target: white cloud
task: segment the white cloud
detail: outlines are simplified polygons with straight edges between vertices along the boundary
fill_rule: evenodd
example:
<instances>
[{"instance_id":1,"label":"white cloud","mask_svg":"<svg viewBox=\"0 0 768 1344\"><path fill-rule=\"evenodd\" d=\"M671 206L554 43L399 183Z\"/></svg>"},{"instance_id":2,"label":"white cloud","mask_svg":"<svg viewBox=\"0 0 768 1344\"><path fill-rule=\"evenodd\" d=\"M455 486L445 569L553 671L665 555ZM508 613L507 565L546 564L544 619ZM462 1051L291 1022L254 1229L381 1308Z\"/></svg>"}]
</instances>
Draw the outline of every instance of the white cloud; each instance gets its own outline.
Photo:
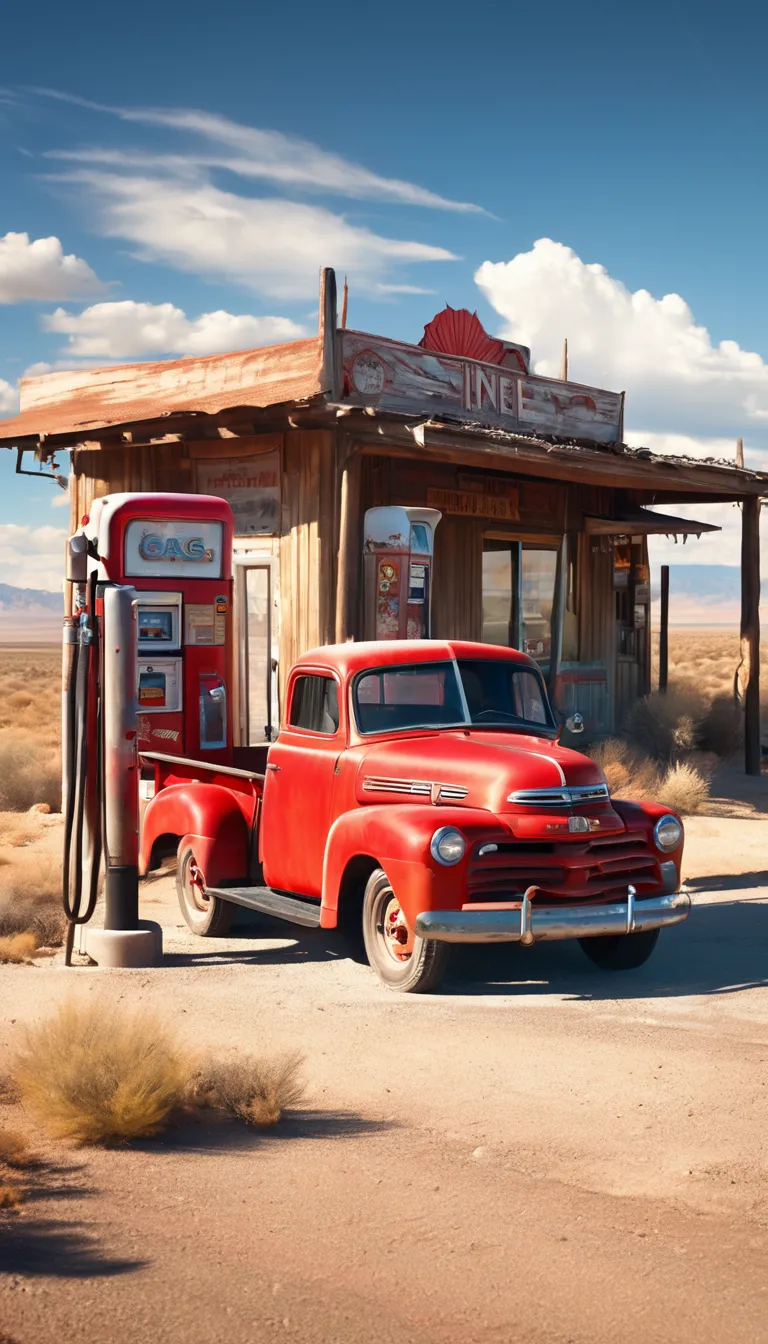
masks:
<instances>
[{"instance_id":1,"label":"white cloud","mask_svg":"<svg viewBox=\"0 0 768 1344\"><path fill-rule=\"evenodd\" d=\"M25 587L44 589L50 591L61 591L64 574L64 544L68 534L66 529L49 525L35 527L11 523L0 523L0 581L18 586L21 581Z\"/></svg>"},{"instance_id":2,"label":"white cloud","mask_svg":"<svg viewBox=\"0 0 768 1344\"><path fill-rule=\"evenodd\" d=\"M349 275L362 288L373 290L386 281L393 266L411 262L455 260L452 252L432 245L381 236L321 207L274 198L258 199L223 191L209 183L169 178L164 179L81 170L69 178L92 195L103 234L127 240L137 246L139 259L170 264L184 271L237 281L250 289L282 299L304 298L316 291L320 266L330 265Z\"/></svg>"},{"instance_id":3,"label":"white cloud","mask_svg":"<svg viewBox=\"0 0 768 1344\"><path fill-rule=\"evenodd\" d=\"M44 318L45 330L68 336L67 351L76 357L101 357L117 359L166 354L197 355L254 347L297 339L307 334L305 328L284 317L237 315L221 310L203 314L195 319L188 318L182 310L169 303L158 304L127 301L97 303L76 315L60 308Z\"/></svg>"},{"instance_id":4,"label":"white cloud","mask_svg":"<svg viewBox=\"0 0 768 1344\"><path fill-rule=\"evenodd\" d=\"M0 238L0 303L10 304L27 300L58 301L91 295L103 291L104 287L87 263L73 254L64 254L61 242L57 237L42 238L31 241L28 234L10 232Z\"/></svg>"},{"instance_id":5,"label":"white cloud","mask_svg":"<svg viewBox=\"0 0 768 1344\"><path fill-rule=\"evenodd\" d=\"M645 289L632 293L599 264L585 264L572 249L549 239L539 239L530 252L520 253L509 262L484 262L474 278L490 303L505 320L502 335L532 345L537 373L558 375L563 338L568 337L571 375L575 380L627 391L627 421L651 430L705 436L732 437L768 430L768 366L757 353L742 350L734 340L714 344L707 330L697 324L687 303L676 293L657 299Z\"/></svg>"},{"instance_id":6,"label":"white cloud","mask_svg":"<svg viewBox=\"0 0 768 1344\"><path fill-rule=\"evenodd\" d=\"M18 389L2 379L0 379L0 414L8 416L14 414L18 411L19 403L19 396Z\"/></svg>"},{"instance_id":7,"label":"white cloud","mask_svg":"<svg viewBox=\"0 0 768 1344\"><path fill-rule=\"evenodd\" d=\"M48 96L114 115L127 122L167 128L191 135L207 144L222 146L233 154L213 156L193 151L185 155L159 156L138 151L88 150L51 154L55 157L112 165L146 168L164 167L174 172L194 168L221 168L247 178L266 180L286 187L339 195L352 199L370 198L443 210L471 213L485 213L479 205L449 199L410 182L382 176L301 138L273 130L247 126L217 114L197 109L172 108L166 109L111 107L50 90L38 90Z\"/></svg>"},{"instance_id":8,"label":"white cloud","mask_svg":"<svg viewBox=\"0 0 768 1344\"><path fill-rule=\"evenodd\" d=\"M51 507L56 508L68 508L70 504L70 495L69 490L63 491L57 489L56 493L51 499Z\"/></svg>"}]
</instances>

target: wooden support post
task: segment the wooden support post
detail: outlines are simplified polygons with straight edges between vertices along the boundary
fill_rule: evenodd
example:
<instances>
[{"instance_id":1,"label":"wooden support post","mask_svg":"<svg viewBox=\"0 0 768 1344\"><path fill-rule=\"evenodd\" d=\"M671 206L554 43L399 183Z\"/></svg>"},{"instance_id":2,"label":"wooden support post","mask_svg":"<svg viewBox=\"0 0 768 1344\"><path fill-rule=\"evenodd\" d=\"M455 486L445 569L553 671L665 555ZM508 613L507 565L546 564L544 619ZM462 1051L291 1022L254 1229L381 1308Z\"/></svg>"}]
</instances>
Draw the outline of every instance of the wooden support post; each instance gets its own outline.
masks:
<instances>
[{"instance_id":1,"label":"wooden support post","mask_svg":"<svg viewBox=\"0 0 768 1344\"><path fill-rule=\"evenodd\" d=\"M758 776L761 771L760 709L760 630L759 613L760 591L760 544L759 531L761 504L759 497L751 496L742 500L741 593L741 683L744 690L745 720L745 770L748 775Z\"/></svg>"},{"instance_id":2,"label":"wooden support post","mask_svg":"<svg viewBox=\"0 0 768 1344\"><path fill-rule=\"evenodd\" d=\"M567 593L568 573L567 557L568 553L568 538L566 533L562 539L557 561L553 599L550 647L550 659L548 681L548 690L550 698L554 698L562 657L562 640Z\"/></svg>"},{"instance_id":3,"label":"wooden support post","mask_svg":"<svg viewBox=\"0 0 768 1344\"><path fill-rule=\"evenodd\" d=\"M360 509L360 480L361 472L359 456L349 455L342 464L340 490L339 540L337 570L335 637L337 644L354 640L356 633L359 593L359 579L363 564Z\"/></svg>"},{"instance_id":4,"label":"wooden support post","mask_svg":"<svg viewBox=\"0 0 768 1344\"><path fill-rule=\"evenodd\" d=\"M668 632L669 610L669 565L661 565L661 572L660 640L659 663L659 693L666 693L668 686Z\"/></svg>"}]
</instances>

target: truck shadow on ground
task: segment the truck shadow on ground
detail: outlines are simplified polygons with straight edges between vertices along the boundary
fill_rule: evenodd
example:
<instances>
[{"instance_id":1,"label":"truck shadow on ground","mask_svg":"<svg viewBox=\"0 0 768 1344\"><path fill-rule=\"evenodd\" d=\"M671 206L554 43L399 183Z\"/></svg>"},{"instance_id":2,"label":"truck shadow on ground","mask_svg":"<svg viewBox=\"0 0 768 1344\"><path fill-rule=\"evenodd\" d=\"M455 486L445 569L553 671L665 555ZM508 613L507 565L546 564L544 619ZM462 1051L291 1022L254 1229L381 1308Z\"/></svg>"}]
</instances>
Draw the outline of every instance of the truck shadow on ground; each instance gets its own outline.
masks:
<instances>
[{"instance_id":1,"label":"truck shadow on ground","mask_svg":"<svg viewBox=\"0 0 768 1344\"><path fill-rule=\"evenodd\" d=\"M606 972L592 965L576 942L540 943L527 950L515 944L460 948L443 990L450 995L525 993L534 995L555 993L573 999L596 1001L732 994L768 985L768 903L756 896L696 905L693 883L694 905L687 922L662 931L654 953L645 965L632 971ZM759 886L768 874L747 874L744 880L710 878L697 885L699 890L719 890L727 882L728 888Z\"/></svg>"},{"instance_id":2,"label":"truck shadow on ground","mask_svg":"<svg viewBox=\"0 0 768 1344\"><path fill-rule=\"evenodd\" d=\"M0 1218L0 1275L48 1276L57 1278L82 1279L114 1276L137 1271L145 1267L148 1261L110 1256L103 1248L95 1231L85 1222L69 1217L36 1216L35 1206L53 1200L64 1202L82 1200L98 1193L92 1188L71 1183L81 1169L73 1166L42 1164L23 1175L26 1192L23 1212Z\"/></svg>"},{"instance_id":3,"label":"truck shadow on ground","mask_svg":"<svg viewBox=\"0 0 768 1344\"><path fill-rule=\"evenodd\" d=\"M513 943L455 948L451 967L438 993L442 996L552 994L590 1001L729 994L768 985L768 902L758 895L696 904L696 894L768 888L768 870L735 877L728 875L703 878L689 884L695 904L687 922L662 932L655 950L647 964L633 971L607 972L592 966L576 942L540 943L525 949ZM247 915L221 950L167 955L166 965L200 965L213 962L259 966L290 965L365 959L331 931L298 929L264 917ZM245 940L280 939L280 945L237 948L237 933Z\"/></svg>"}]
</instances>

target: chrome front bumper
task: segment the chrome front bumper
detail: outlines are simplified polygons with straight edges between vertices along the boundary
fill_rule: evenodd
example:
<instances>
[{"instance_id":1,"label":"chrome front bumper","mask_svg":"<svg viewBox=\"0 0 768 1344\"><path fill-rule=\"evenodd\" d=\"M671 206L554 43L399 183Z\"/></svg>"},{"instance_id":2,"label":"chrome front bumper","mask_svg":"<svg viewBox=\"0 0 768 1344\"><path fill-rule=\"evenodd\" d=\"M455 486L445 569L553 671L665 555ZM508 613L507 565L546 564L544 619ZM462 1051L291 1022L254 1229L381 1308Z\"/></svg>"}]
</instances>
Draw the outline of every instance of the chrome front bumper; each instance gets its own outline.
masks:
<instances>
[{"instance_id":1,"label":"chrome front bumper","mask_svg":"<svg viewBox=\"0 0 768 1344\"><path fill-rule=\"evenodd\" d=\"M686 891L638 900L631 888L626 902L601 905L570 905L537 908L530 895L537 890L531 887L517 907L500 910L475 910L427 911L416 916L415 933L425 939L456 943L518 942L528 946L534 942L629 934L678 924L687 918L692 903Z\"/></svg>"}]
</instances>

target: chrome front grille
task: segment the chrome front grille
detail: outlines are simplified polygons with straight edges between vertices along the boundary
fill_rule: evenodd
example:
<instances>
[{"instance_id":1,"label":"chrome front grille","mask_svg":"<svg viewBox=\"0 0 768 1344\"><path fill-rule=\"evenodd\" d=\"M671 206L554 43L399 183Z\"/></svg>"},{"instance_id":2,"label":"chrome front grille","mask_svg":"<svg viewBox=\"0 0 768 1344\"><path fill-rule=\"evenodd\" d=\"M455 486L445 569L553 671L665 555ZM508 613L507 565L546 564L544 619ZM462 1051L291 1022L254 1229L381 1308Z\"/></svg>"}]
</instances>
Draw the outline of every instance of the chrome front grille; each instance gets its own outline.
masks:
<instances>
[{"instance_id":1,"label":"chrome front grille","mask_svg":"<svg viewBox=\"0 0 768 1344\"><path fill-rule=\"evenodd\" d=\"M434 801L459 801L467 797L469 791L467 787L454 784L420 780L406 780L382 777L367 777L363 782L363 790L367 792L389 792L430 798Z\"/></svg>"},{"instance_id":2,"label":"chrome front grille","mask_svg":"<svg viewBox=\"0 0 768 1344\"><path fill-rule=\"evenodd\" d=\"M521 805L550 806L569 806L609 800L610 795L607 784L597 784L582 786L565 786L561 788L543 789L526 789L516 791L507 796L507 801Z\"/></svg>"},{"instance_id":3,"label":"chrome front grille","mask_svg":"<svg viewBox=\"0 0 768 1344\"><path fill-rule=\"evenodd\" d=\"M470 857L467 874L467 897L469 901L501 901L517 899L531 884L539 887L543 898L593 899L602 895L609 897L624 893L630 883L642 894L658 890L663 885L658 863L643 833L626 833L618 836L595 837L582 841L558 842L539 841L500 843L496 850L480 855L478 847Z\"/></svg>"}]
</instances>

